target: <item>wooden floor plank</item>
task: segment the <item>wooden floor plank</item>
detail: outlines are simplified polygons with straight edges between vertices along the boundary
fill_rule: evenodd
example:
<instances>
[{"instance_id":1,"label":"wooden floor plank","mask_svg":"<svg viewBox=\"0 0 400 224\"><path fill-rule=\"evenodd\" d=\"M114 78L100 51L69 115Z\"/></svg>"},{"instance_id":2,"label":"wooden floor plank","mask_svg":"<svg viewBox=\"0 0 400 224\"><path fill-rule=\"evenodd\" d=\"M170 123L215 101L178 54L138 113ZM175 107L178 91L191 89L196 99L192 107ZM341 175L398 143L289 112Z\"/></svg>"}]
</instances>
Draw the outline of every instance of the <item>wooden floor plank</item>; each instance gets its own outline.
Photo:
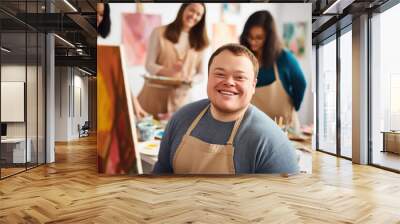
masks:
<instances>
[{"instance_id":1,"label":"wooden floor plank","mask_svg":"<svg viewBox=\"0 0 400 224\"><path fill-rule=\"evenodd\" d=\"M98 175L96 165L96 140L92 136L75 142L56 144L56 163L42 166L0 181L0 223L400 223L400 175L372 167L352 164L350 161L317 152L313 156L313 175L303 174L286 178L278 175L245 175L237 177L139 177Z\"/></svg>"}]
</instances>

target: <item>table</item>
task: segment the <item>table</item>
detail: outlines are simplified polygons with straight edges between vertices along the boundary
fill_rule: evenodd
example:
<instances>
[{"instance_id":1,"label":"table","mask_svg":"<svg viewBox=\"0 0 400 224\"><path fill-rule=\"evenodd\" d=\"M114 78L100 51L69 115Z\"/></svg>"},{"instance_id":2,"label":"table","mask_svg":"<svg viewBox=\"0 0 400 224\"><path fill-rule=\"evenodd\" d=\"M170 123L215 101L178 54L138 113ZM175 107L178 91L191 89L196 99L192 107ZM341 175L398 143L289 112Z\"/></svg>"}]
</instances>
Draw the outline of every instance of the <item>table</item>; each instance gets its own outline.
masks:
<instances>
[{"instance_id":1,"label":"table","mask_svg":"<svg viewBox=\"0 0 400 224\"><path fill-rule=\"evenodd\" d=\"M2 159L4 159L6 163L20 163L31 162L31 146L32 142L30 138L24 139L26 138L4 138L6 139L1 139L1 155ZM25 152L25 145L26 141L28 143Z\"/></svg>"},{"instance_id":2,"label":"table","mask_svg":"<svg viewBox=\"0 0 400 224\"><path fill-rule=\"evenodd\" d=\"M299 161L300 172L305 173L311 174L312 172L312 161L311 144L306 141L301 142L297 141L292 141L296 149L296 154L298 155ZM150 140L152 141L139 142L138 146L138 150L140 154L142 162L142 167L144 167L144 173L150 173L158 159L158 149L154 150L154 153L148 150L146 150L146 146L149 142L154 143L160 143L160 140ZM146 163L147 165L143 164Z\"/></svg>"},{"instance_id":3,"label":"table","mask_svg":"<svg viewBox=\"0 0 400 224\"><path fill-rule=\"evenodd\" d=\"M154 153L149 153L149 150L146 150L146 144L150 142L157 142L158 144L159 145L160 144L160 140L153 140L151 141L139 142L138 147L139 152L141 155L143 161L150 163L154 165L157 160L159 148L159 147L158 145L158 150L157 148Z\"/></svg>"},{"instance_id":4,"label":"table","mask_svg":"<svg viewBox=\"0 0 400 224\"><path fill-rule=\"evenodd\" d=\"M400 131L384 131L380 132L383 133L383 148L382 152L390 152L398 154L400 154Z\"/></svg>"}]
</instances>

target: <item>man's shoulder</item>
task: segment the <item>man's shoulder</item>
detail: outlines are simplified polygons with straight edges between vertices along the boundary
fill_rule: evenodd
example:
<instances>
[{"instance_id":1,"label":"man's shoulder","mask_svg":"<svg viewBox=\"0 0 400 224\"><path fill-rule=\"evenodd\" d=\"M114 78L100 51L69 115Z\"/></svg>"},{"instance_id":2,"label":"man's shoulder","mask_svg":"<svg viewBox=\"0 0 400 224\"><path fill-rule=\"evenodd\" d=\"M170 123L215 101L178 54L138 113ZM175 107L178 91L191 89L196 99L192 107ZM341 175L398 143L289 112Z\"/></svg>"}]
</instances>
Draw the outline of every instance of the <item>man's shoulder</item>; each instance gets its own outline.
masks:
<instances>
[{"instance_id":1,"label":"man's shoulder","mask_svg":"<svg viewBox=\"0 0 400 224\"><path fill-rule=\"evenodd\" d=\"M248 116L250 119L249 121L254 124L268 124L267 126L274 124L274 121L262 111L255 106L251 104L249 107L247 114L244 116ZM262 125L263 127L266 125Z\"/></svg>"},{"instance_id":2,"label":"man's shoulder","mask_svg":"<svg viewBox=\"0 0 400 224\"><path fill-rule=\"evenodd\" d=\"M277 150L282 145L290 145L287 137L284 133L272 119L263 112L253 105L251 105L249 109L249 116L245 120L238 133L238 137L235 141L236 143L241 142L244 140L246 148L250 148L256 151L260 150L264 152L271 150Z\"/></svg>"},{"instance_id":3,"label":"man's shoulder","mask_svg":"<svg viewBox=\"0 0 400 224\"><path fill-rule=\"evenodd\" d=\"M249 109L246 115L247 117L245 121L245 130L244 130L247 134L251 135L256 138L270 138L274 136L281 131L274 121L268 116L263 112L253 105L250 105Z\"/></svg>"}]
</instances>

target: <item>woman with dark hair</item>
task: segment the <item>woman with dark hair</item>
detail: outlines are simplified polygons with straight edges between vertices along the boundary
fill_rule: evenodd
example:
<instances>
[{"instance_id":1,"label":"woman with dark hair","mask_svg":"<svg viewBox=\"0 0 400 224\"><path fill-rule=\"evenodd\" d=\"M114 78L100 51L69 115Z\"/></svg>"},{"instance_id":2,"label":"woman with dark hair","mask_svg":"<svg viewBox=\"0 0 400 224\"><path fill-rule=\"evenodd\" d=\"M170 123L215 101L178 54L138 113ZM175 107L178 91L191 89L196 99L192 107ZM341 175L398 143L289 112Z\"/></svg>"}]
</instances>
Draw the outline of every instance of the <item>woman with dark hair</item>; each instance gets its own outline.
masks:
<instances>
[{"instance_id":1,"label":"woman with dark hair","mask_svg":"<svg viewBox=\"0 0 400 224\"><path fill-rule=\"evenodd\" d=\"M98 3L97 6L97 23L98 33L101 37L106 38L110 31L111 22L110 17L110 8L108 3Z\"/></svg>"},{"instance_id":2,"label":"woman with dark hair","mask_svg":"<svg viewBox=\"0 0 400 224\"><path fill-rule=\"evenodd\" d=\"M165 26L157 27L152 33L149 40L149 44L145 67L150 75L172 77L191 83L194 77L202 73L202 61L204 49L208 46L209 43L205 25L206 9L204 3L183 3L178 12L176 19L171 23ZM146 81L138 97L140 103L145 110L157 117L161 113L171 113L179 109L185 102L191 85L181 85L178 87L173 87L165 85L156 86L147 82Z\"/></svg>"},{"instance_id":3,"label":"woman with dark hair","mask_svg":"<svg viewBox=\"0 0 400 224\"><path fill-rule=\"evenodd\" d=\"M279 38L274 20L270 12L264 10L253 13L245 23L244 29L240 37L240 43L250 49L258 59L260 66L257 80L256 91L251 102L273 119L277 119L283 118L285 124L297 131L299 128L299 123L296 111L298 111L303 99L306 86L306 81L302 70L294 55L286 49L284 49Z\"/></svg>"}]
</instances>

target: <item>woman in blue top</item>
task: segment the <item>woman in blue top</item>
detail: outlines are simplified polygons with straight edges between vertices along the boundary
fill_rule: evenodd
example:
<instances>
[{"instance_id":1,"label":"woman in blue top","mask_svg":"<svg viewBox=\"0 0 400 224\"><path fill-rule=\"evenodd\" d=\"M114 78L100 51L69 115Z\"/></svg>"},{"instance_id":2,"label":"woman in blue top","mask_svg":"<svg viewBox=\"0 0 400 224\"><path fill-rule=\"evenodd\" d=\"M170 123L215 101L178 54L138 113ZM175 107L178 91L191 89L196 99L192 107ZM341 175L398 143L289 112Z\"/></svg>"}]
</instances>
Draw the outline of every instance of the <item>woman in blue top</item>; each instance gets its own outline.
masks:
<instances>
[{"instance_id":1,"label":"woman in blue top","mask_svg":"<svg viewBox=\"0 0 400 224\"><path fill-rule=\"evenodd\" d=\"M266 10L254 12L245 23L244 29L240 37L240 43L248 48L254 53L258 60L260 65L255 95L253 96L252 103L273 119L278 119L283 118L283 122L295 130L299 130L299 123L296 112L300 107L306 87L306 81L300 65L293 54L283 47L277 32L276 26L272 15Z\"/></svg>"}]
</instances>

